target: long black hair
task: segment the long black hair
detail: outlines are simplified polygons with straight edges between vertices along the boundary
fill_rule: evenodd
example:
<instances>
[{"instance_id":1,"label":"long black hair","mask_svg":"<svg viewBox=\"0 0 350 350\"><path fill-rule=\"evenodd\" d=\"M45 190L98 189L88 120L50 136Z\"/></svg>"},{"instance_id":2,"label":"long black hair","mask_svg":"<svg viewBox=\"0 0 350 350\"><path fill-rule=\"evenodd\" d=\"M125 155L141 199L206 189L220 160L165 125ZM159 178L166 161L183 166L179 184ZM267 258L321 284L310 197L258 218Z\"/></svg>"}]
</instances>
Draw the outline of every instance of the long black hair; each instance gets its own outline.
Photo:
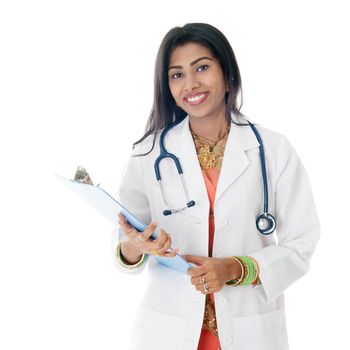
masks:
<instances>
[{"instance_id":1,"label":"long black hair","mask_svg":"<svg viewBox=\"0 0 350 350\"><path fill-rule=\"evenodd\" d=\"M243 102L241 78L239 68L232 47L223 33L213 26L205 23L188 23L181 27L174 27L166 34L162 41L156 57L154 80L154 97L153 104L143 137L133 144L133 148L151 134L154 134L152 148L142 156L150 153L154 147L157 131L163 129L172 123L179 122L187 116L186 112L177 106L169 88L168 75L168 69L171 55L174 49L188 43L198 43L210 49L215 58L219 60L224 75L225 83L229 86L229 90L225 95L226 111L225 115L228 121L235 122L231 118L232 111L238 117L245 116L240 111ZM238 96L240 96L240 105L238 106ZM247 124L237 124L240 125L249 125Z\"/></svg>"}]
</instances>

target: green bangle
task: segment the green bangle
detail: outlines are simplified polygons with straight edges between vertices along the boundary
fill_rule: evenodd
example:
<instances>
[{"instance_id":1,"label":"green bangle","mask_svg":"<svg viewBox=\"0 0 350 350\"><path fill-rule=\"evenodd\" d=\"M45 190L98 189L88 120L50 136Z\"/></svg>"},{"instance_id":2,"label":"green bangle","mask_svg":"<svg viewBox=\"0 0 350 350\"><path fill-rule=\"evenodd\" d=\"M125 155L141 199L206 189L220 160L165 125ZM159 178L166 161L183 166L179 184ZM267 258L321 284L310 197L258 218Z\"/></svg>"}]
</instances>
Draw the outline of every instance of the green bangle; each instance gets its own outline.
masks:
<instances>
[{"instance_id":1,"label":"green bangle","mask_svg":"<svg viewBox=\"0 0 350 350\"><path fill-rule=\"evenodd\" d=\"M244 277L239 285L246 285L246 283L250 275L250 272L249 267L246 261L240 256L238 256L237 259L241 261L241 262L244 267Z\"/></svg>"},{"instance_id":2,"label":"green bangle","mask_svg":"<svg viewBox=\"0 0 350 350\"><path fill-rule=\"evenodd\" d=\"M146 261L147 260L147 256L146 254L142 254L142 256L140 260L137 263L133 264L128 263L123 257L121 251L121 247L122 241L118 243L115 253L115 255L121 265L129 269L133 269L141 267Z\"/></svg>"},{"instance_id":3,"label":"green bangle","mask_svg":"<svg viewBox=\"0 0 350 350\"><path fill-rule=\"evenodd\" d=\"M242 285L250 285L254 280L256 276L256 271L255 266L252 260L247 256L240 256L239 258L245 262L248 269L248 275L244 282L243 281Z\"/></svg>"}]
</instances>

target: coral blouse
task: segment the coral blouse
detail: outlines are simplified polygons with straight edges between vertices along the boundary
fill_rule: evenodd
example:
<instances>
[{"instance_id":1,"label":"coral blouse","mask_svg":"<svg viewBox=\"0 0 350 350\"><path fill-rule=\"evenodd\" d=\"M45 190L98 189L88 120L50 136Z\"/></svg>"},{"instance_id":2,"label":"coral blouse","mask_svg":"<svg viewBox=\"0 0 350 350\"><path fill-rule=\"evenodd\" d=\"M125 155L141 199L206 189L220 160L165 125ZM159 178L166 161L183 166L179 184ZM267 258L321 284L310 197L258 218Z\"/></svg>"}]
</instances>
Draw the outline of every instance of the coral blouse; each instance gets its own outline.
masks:
<instances>
[{"instance_id":1,"label":"coral blouse","mask_svg":"<svg viewBox=\"0 0 350 350\"><path fill-rule=\"evenodd\" d=\"M211 294L206 294L206 307L205 318L209 318L210 327L207 327L204 322L198 346L198 350L220 350L221 346L218 337L216 326L216 320L214 321L215 316L214 293L209 293ZM210 168L212 169L202 170L202 171L205 182L210 203L209 226L209 239L208 256L211 257L212 253L214 237L215 226L214 221L214 202L216 190L217 185L219 177L220 169L214 168ZM207 304L211 304L211 308L207 306L210 306Z\"/></svg>"}]
</instances>

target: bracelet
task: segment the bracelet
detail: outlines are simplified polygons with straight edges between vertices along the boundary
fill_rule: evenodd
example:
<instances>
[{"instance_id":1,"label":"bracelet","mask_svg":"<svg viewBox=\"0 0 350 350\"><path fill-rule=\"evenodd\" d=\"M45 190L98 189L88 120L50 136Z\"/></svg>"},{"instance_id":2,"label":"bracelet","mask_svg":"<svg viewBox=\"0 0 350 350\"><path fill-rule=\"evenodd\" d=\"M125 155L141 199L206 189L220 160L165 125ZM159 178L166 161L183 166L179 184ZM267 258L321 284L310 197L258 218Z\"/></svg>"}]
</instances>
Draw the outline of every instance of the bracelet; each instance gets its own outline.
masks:
<instances>
[{"instance_id":1,"label":"bracelet","mask_svg":"<svg viewBox=\"0 0 350 350\"><path fill-rule=\"evenodd\" d=\"M245 274L245 270L241 261L236 257L231 257L239 263L242 272L240 277L236 279L231 280L227 282L226 281L226 285L235 286L239 285L243 279Z\"/></svg>"},{"instance_id":2,"label":"bracelet","mask_svg":"<svg viewBox=\"0 0 350 350\"><path fill-rule=\"evenodd\" d=\"M259 267L257 261L253 258L249 256L233 256L232 258L236 260L240 265L242 269L242 274L239 278L226 282L226 285L235 286L244 286L252 284L261 284L259 277Z\"/></svg>"},{"instance_id":3,"label":"bracelet","mask_svg":"<svg viewBox=\"0 0 350 350\"><path fill-rule=\"evenodd\" d=\"M249 285L253 282L256 277L256 272L255 267L253 262L249 257L245 256L241 256L240 259L244 261L246 264L248 271L248 275L246 279L240 284L242 285Z\"/></svg>"},{"instance_id":4,"label":"bracelet","mask_svg":"<svg viewBox=\"0 0 350 350\"><path fill-rule=\"evenodd\" d=\"M144 264L147 259L147 255L144 253L143 253L141 258L137 263L133 264L128 263L122 255L121 251L121 247L122 241L118 243L115 253L115 255L121 265L129 269L134 269L140 267Z\"/></svg>"},{"instance_id":5,"label":"bracelet","mask_svg":"<svg viewBox=\"0 0 350 350\"><path fill-rule=\"evenodd\" d=\"M259 277L259 272L260 272L258 263L257 262L253 257L249 256L249 257L253 262L256 272L256 275L252 283L253 284L261 284Z\"/></svg>"},{"instance_id":6,"label":"bracelet","mask_svg":"<svg viewBox=\"0 0 350 350\"><path fill-rule=\"evenodd\" d=\"M247 281L250 277L251 276L251 272L249 268L249 266L245 260L240 256L241 257L237 257L241 262L244 267L245 273L244 277L240 284L241 285L245 285Z\"/></svg>"}]
</instances>

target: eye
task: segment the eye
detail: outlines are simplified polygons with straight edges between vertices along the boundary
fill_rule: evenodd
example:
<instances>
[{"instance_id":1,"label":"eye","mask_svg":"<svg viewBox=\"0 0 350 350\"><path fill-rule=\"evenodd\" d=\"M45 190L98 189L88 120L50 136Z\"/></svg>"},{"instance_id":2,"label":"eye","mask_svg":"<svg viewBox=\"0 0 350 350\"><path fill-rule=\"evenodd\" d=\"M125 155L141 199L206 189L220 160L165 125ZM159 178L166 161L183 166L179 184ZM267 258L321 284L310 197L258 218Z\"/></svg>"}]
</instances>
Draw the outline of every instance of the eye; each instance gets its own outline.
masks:
<instances>
[{"instance_id":1,"label":"eye","mask_svg":"<svg viewBox=\"0 0 350 350\"><path fill-rule=\"evenodd\" d=\"M203 69L204 70L205 70L210 66L206 65L203 65L199 66L197 70L199 70L200 69L201 69L201 71L203 70L201 68L205 67L204 68L206 69Z\"/></svg>"},{"instance_id":2,"label":"eye","mask_svg":"<svg viewBox=\"0 0 350 350\"><path fill-rule=\"evenodd\" d=\"M176 73L170 76L172 77L170 78L174 79L178 79L179 77L177 76L183 74L181 73Z\"/></svg>"}]
</instances>

